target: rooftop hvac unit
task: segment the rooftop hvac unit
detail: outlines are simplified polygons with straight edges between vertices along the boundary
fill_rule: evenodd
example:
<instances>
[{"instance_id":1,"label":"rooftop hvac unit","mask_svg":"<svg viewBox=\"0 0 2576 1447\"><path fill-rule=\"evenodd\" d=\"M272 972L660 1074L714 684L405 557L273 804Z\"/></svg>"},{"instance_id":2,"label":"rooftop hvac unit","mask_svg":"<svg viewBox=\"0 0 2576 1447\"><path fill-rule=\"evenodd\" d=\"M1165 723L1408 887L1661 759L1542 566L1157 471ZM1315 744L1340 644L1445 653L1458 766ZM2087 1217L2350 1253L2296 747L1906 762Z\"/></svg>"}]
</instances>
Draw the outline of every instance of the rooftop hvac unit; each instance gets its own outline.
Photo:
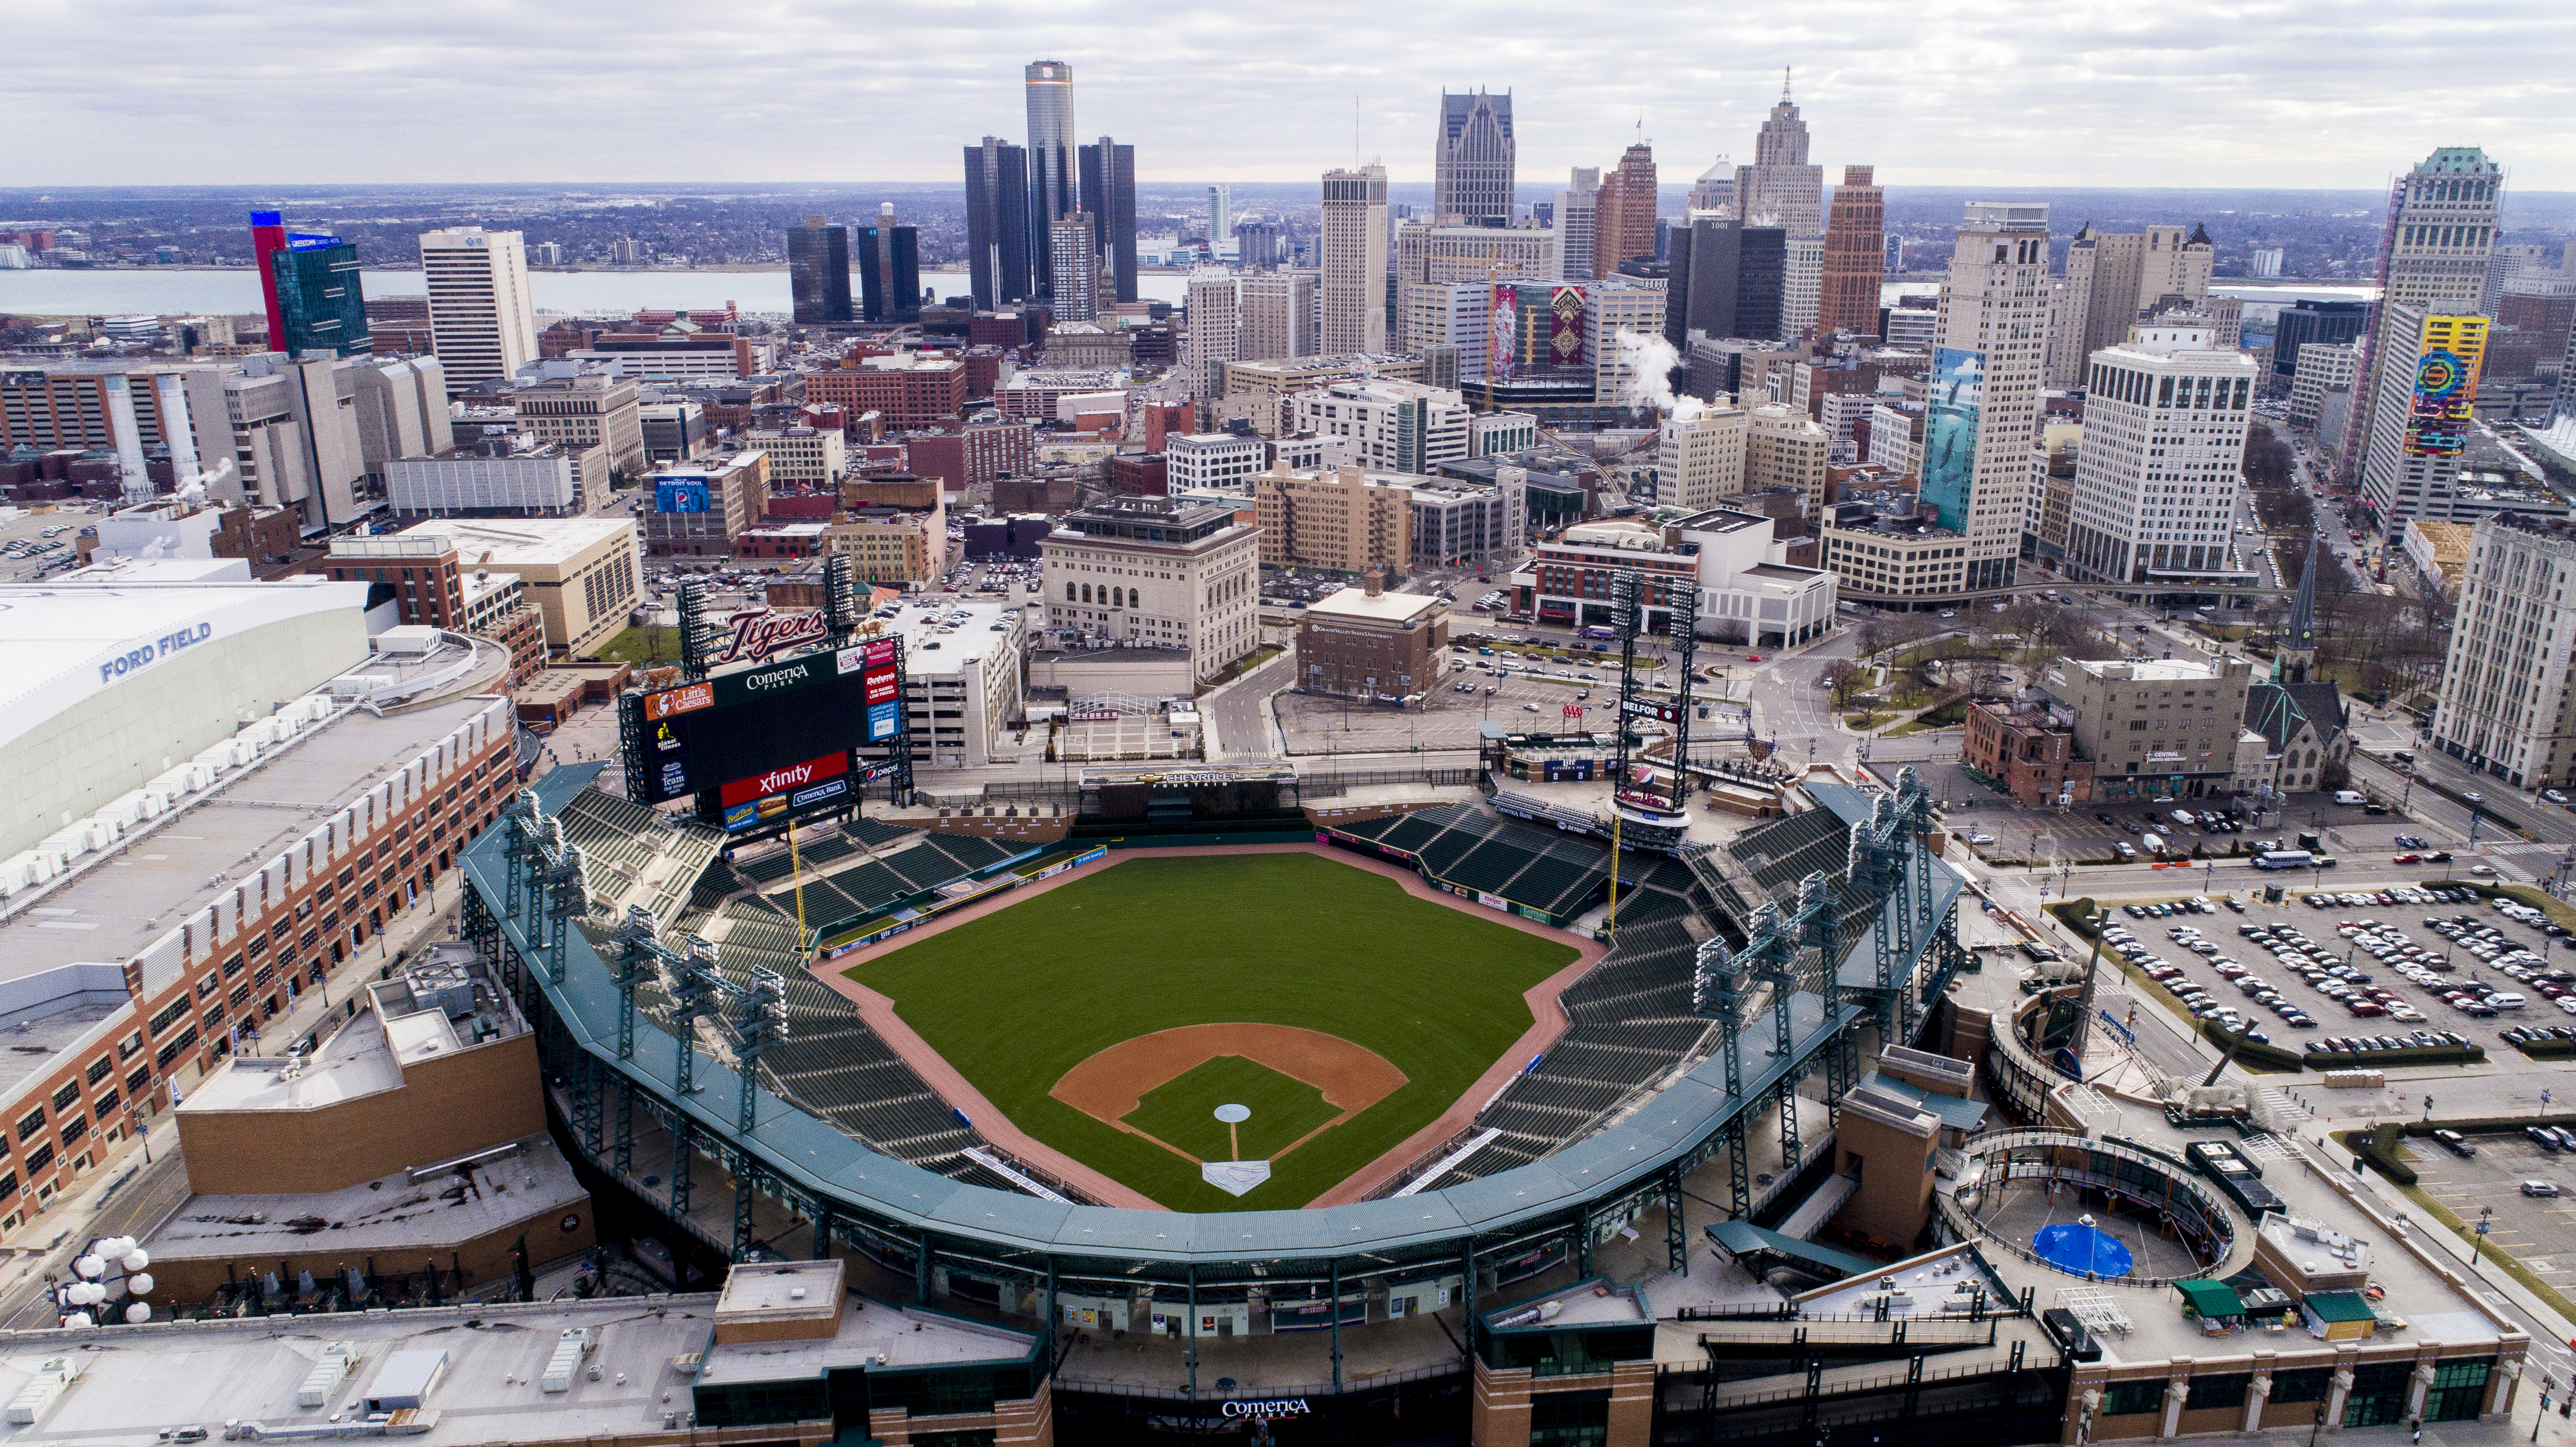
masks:
<instances>
[{"instance_id":1,"label":"rooftop hvac unit","mask_svg":"<svg viewBox=\"0 0 2576 1447\"><path fill-rule=\"evenodd\" d=\"M39 846L57 848L68 858L75 858L92 851L102 849L113 843L117 836L114 825L108 821L93 818L82 820L45 838Z\"/></svg>"},{"instance_id":2,"label":"rooftop hvac unit","mask_svg":"<svg viewBox=\"0 0 2576 1447\"><path fill-rule=\"evenodd\" d=\"M541 1379L541 1390L546 1393L568 1392L590 1347L588 1330L580 1328L566 1328L560 1333L557 1344Z\"/></svg>"},{"instance_id":3,"label":"rooftop hvac unit","mask_svg":"<svg viewBox=\"0 0 2576 1447\"><path fill-rule=\"evenodd\" d=\"M48 1359L36 1370L31 1379L9 1402L6 1409L6 1421L13 1426L33 1426L70 1385L79 1379L82 1369L77 1358L59 1357Z\"/></svg>"},{"instance_id":4,"label":"rooftop hvac unit","mask_svg":"<svg viewBox=\"0 0 2576 1447\"><path fill-rule=\"evenodd\" d=\"M370 641L373 651L382 654L405 656L425 655L437 649L440 630L426 625L403 625L387 629L373 636Z\"/></svg>"},{"instance_id":5,"label":"rooftop hvac unit","mask_svg":"<svg viewBox=\"0 0 2576 1447\"><path fill-rule=\"evenodd\" d=\"M333 710L333 702L327 694L309 694L290 701L285 707L285 711L293 713L304 723L317 723L328 717Z\"/></svg>"},{"instance_id":6,"label":"rooftop hvac unit","mask_svg":"<svg viewBox=\"0 0 2576 1447\"><path fill-rule=\"evenodd\" d=\"M0 861L0 895L14 894L51 881L60 871L59 855L49 850L29 850Z\"/></svg>"},{"instance_id":7,"label":"rooftop hvac unit","mask_svg":"<svg viewBox=\"0 0 2576 1447\"><path fill-rule=\"evenodd\" d=\"M333 1342L324 1347L311 1370L298 1387L297 1400L299 1407L310 1409L322 1407L348 1374L356 1358L355 1350L346 1342Z\"/></svg>"},{"instance_id":8,"label":"rooftop hvac unit","mask_svg":"<svg viewBox=\"0 0 2576 1447\"><path fill-rule=\"evenodd\" d=\"M120 830L129 829L146 818L158 812L158 807L147 809L145 793L139 789L116 797L100 809L96 817L114 822Z\"/></svg>"},{"instance_id":9,"label":"rooftop hvac unit","mask_svg":"<svg viewBox=\"0 0 2576 1447\"><path fill-rule=\"evenodd\" d=\"M215 775L214 768L198 760L197 759L168 770L152 779L146 787L168 789L173 797L198 792L212 785Z\"/></svg>"},{"instance_id":10,"label":"rooftop hvac unit","mask_svg":"<svg viewBox=\"0 0 2576 1447\"><path fill-rule=\"evenodd\" d=\"M364 1404L369 1413L424 1407L426 1398L443 1376L447 1364L447 1353L441 1348L397 1350L387 1357L367 1389Z\"/></svg>"}]
</instances>

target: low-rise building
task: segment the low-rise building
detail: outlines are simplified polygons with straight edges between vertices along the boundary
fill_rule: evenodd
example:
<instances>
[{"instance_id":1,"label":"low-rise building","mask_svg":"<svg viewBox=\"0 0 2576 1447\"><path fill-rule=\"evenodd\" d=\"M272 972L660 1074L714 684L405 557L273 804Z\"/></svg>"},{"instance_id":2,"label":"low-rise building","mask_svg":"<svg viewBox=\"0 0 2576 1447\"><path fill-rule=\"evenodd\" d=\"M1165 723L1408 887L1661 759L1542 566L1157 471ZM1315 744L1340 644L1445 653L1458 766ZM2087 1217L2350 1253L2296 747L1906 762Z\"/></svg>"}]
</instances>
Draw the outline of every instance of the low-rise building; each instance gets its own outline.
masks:
<instances>
[{"instance_id":1,"label":"low-rise building","mask_svg":"<svg viewBox=\"0 0 2576 1447\"><path fill-rule=\"evenodd\" d=\"M822 530L820 545L823 552L851 557L855 576L864 582L893 586L927 582L944 572L946 561L945 532L937 513L889 506L855 508L838 514Z\"/></svg>"},{"instance_id":2,"label":"low-rise building","mask_svg":"<svg viewBox=\"0 0 2576 1447\"><path fill-rule=\"evenodd\" d=\"M483 637L510 649L513 687L544 669L547 653L544 625L518 574L485 566L467 567L454 538L416 531L372 536L335 537L329 552L313 570L334 580L371 583L369 608L391 607L393 626L431 627Z\"/></svg>"},{"instance_id":3,"label":"low-rise building","mask_svg":"<svg viewBox=\"0 0 2576 1447\"><path fill-rule=\"evenodd\" d=\"M1045 335L1044 350L1049 366L1055 368L1124 371L1133 364L1134 340L1125 330L1115 326L1104 327L1096 323L1076 321L1050 327Z\"/></svg>"},{"instance_id":4,"label":"low-rise building","mask_svg":"<svg viewBox=\"0 0 2576 1447\"><path fill-rule=\"evenodd\" d=\"M2237 786L2237 742L2246 725L2251 663L2241 656L2226 655L2213 660L2079 660L2061 656L2043 672L2043 690L2069 721L2080 751L2094 761L2096 799L2201 797L2232 792Z\"/></svg>"},{"instance_id":5,"label":"low-rise building","mask_svg":"<svg viewBox=\"0 0 2576 1447\"><path fill-rule=\"evenodd\" d=\"M906 466L919 477L936 478L958 493L1002 478L1026 474L1034 468L1033 425L1027 420L1007 417L986 410L959 427L913 432L904 441Z\"/></svg>"},{"instance_id":6,"label":"low-rise building","mask_svg":"<svg viewBox=\"0 0 2576 1447\"><path fill-rule=\"evenodd\" d=\"M2041 708L2019 708L2006 704L1974 703L1967 708L1961 763L2003 787L2025 808L2061 807L2090 801L2094 762L2084 754L2067 717Z\"/></svg>"},{"instance_id":7,"label":"low-rise building","mask_svg":"<svg viewBox=\"0 0 2576 1447\"><path fill-rule=\"evenodd\" d=\"M462 569L517 573L542 620L547 645L556 652L580 655L597 647L626 627L639 602L643 549L633 521L605 518L503 519L432 518L418 523L399 536L444 539L456 549Z\"/></svg>"},{"instance_id":8,"label":"low-rise building","mask_svg":"<svg viewBox=\"0 0 2576 1447\"><path fill-rule=\"evenodd\" d=\"M1381 576L1372 572L1361 587L1346 587L1300 611L1297 626L1298 681L1310 691L1343 697L1398 700L1427 691L1440 677L1448 641L1448 604L1437 596L1383 591Z\"/></svg>"},{"instance_id":9,"label":"low-rise building","mask_svg":"<svg viewBox=\"0 0 2576 1447\"><path fill-rule=\"evenodd\" d=\"M1820 532L1822 565L1837 575L1844 597L1916 608L1953 598L1965 589L1967 548L1965 536L1922 519L1914 511L1913 494L1901 493L1844 502L1829 508Z\"/></svg>"},{"instance_id":10,"label":"low-rise building","mask_svg":"<svg viewBox=\"0 0 2576 1447\"><path fill-rule=\"evenodd\" d=\"M585 370L570 362L539 362L521 371L519 383L509 395L520 431L577 450L597 445L606 448L611 466L624 472L631 481L648 467L637 384L605 370Z\"/></svg>"},{"instance_id":11,"label":"low-rise building","mask_svg":"<svg viewBox=\"0 0 2576 1447\"><path fill-rule=\"evenodd\" d=\"M802 374L805 402L842 408L846 416L856 418L878 413L886 427L904 430L923 429L954 422L963 414L969 399L967 369L961 360L912 352L856 358L839 366Z\"/></svg>"},{"instance_id":12,"label":"low-rise building","mask_svg":"<svg viewBox=\"0 0 2576 1447\"><path fill-rule=\"evenodd\" d=\"M2471 554L2475 524L2410 518L2406 522L2403 550L2427 586L2446 598L2454 598Z\"/></svg>"},{"instance_id":13,"label":"low-rise building","mask_svg":"<svg viewBox=\"0 0 2576 1447\"><path fill-rule=\"evenodd\" d=\"M993 390L994 404L1004 415L1039 424L1059 421L1061 404L1066 398L1109 393L1123 393L1127 383L1126 373L1112 369L1049 368L1019 370Z\"/></svg>"},{"instance_id":14,"label":"low-rise building","mask_svg":"<svg viewBox=\"0 0 2576 1447\"><path fill-rule=\"evenodd\" d=\"M643 516L645 544L654 556L729 557L738 537L764 520L770 503L770 473L767 452L756 450L726 456L709 463L676 465L651 475L652 510Z\"/></svg>"},{"instance_id":15,"label":"low-rise building","mask_svg":"<svg viewBox=\"0 0 2576 1447\"><path fill-rule=\"evenodd\" d=\"M800 426L780 429L758 429L745 434L743 444L767 456L769 483L774 487L804 490L836 486L847 470L845 439L841 431Z\"/></svg>"},{"instance_id":16,"label":"low-rise building","mask_svg":"<svg viewBox=\"0 0 2576 1447\"><path fill-rule=\"evenodd\" d=\"M1418 566L1482 564L1496 557L1516 557L1526 537L1522 509L1515 506L1519 489L1438 477L1407 478L1411 516L1411 556Z\"/></svg>"},{"instance_id":17,"label":"low-rise building","mask_svg":"<svg viewBox=\"0 0 2576 1447\"><path fill-rule=\"evenodd\" d=\"M386 464L386 499L389 510L400 516L564 516L583 512L606 498L612 485L612 461L606 446L541 441L529 435L487 437L433 456L397 458Z\"/></svg>"},{"instance_id":18,"label":"low-rise building","mask_svg":"<svg viewBox=\"0 0 2576 1447\"><path fill-rule=\"evenodd\" d=\"M1202 433L1167 437L1165 447L1167 488L1208 488L1250 493L1255 475L1265 470L1268 448L1261 437L1230 433Z\"/></svg>"},{"instance_id":19,"label":"low-rise building","mask_svg":"<svg viewBox=\"0 0 2576 1447\"><path fill-rule=\"evenodd\" d=\"M1276 468L1254 479L1253 495L1261 532L1260 555L1264 567L1311 567L1357 575L1375 569L1398 574L1413 560L1412 516L1407 478L1348 465L1305 472Z\"/></svg>"},{"instance_id":20,"label":"low-rise building","mask_svg":"<svg viewBox=\"0 0 2576 1447\"><path fill-rule=\"evenodd\" d=\"M1151 497L1119 497L1067 514L1042 547L1046 627L1053 641L1065 646L1132 644L1189 648L1194 678L1208 679L1258 646L1258 572L1261 561L1260 529L1240 523L1232 507Z\"/></svg>"},{"instance_id":21,"label":"low-rise building","mask_svg":"<svg viewBox=\"0 0 2576 1447\"><path fill-rule=\"evenodd\" d=\"M1786 563L1790 543L1776 536L1780 523L1767 516L1714 508L1662 526L1619 518L1569 527L1556 539L1537 544L1522 571L1511 575L1515 615L1574 627L1612 624L1611 583L1618 571L1635 571L1644 582L1644 631L1668 634L1675 593L1696 590L1697 634L1703 638L1768 647L1787 647L1821 635L1835 625L1836 581L1830 572Z\"/></svg>"}]
</instances>

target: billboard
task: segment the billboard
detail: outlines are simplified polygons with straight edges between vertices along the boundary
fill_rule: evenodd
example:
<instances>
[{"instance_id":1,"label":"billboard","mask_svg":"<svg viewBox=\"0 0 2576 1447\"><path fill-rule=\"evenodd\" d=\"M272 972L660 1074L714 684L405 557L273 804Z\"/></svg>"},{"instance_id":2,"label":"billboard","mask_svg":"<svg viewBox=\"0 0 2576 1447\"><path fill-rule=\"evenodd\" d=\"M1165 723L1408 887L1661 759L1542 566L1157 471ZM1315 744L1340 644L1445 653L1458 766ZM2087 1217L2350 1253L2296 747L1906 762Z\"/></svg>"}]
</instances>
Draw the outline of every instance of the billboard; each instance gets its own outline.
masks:
<instances>
[{"instance_id":1,"label":"billboard","mask_svg":"<svg viewBox=\"0 0 2576 1447\"><path fill-rule=\"evenodd\" d=\"M1964 532L1969 498L1973 488L1985 353L1981 351L1944 347L1935 352L1919 486L1924 507L1939 525Z\"/></svg>"},{"instance_id":2,"label":"billboard","mask_svg":"<svg viewBox=\"0 0 2576 1447\"><path fill-rule=\"evenodd\" d=\"M2402 446L2405 456L2455 458L2464 452L2472 426L2472 412L2483 354L2487 321L2480 317L2432 316L2425 318L2417 361L2411 408Z\"/></svg>"},{"instance_id":3,"label":"billboard","mask_svg":"<svg viewBox=\"0 0 2576 1447\"><path fill-rule=\"evenodd\" d=\"M710 510L710 492L707 479L702 476L656 476L655 481L655 511L660 514L705 513Z\"/></svg>"},{"instance_id":4,"label":"billboard","mask_svg":"<svg viewBox=\"0 0 2576 1447\"><path fill-rule=\"evenodd\" d=\"M853 747L890 740L902 725L899 643L882 639L647 693L638 701L643 729L642 786L647 804L713 793L728 831L777 822L783 817L847 806L853 786L874 774L854 775Z\"/></svg>"},{"instance_id":5,"label":"billboard","mask_svg":"<svg viewBox=\"0 0 2576 1447\"><path fill-rule=\"evenodd\" d=\"M1492 289L1488 320L1488 377L1498 381L1511 379L1516 373L1520 319L1519 287L1513 284L1495 284Z\"/></svg>"},{"instance_id":6,"label":"billboard","mask_svg":"<svg viewBox=\"0 0 2576 1447\"><path fill-rule=\"evenodd\" d=\"M1557 286L1550 291L1546 361L1550 366L1563 368L1580 367L1584 360L1588 319L1588 298L1586 289L1580 286Z\"/></svg>"}]
</instances>

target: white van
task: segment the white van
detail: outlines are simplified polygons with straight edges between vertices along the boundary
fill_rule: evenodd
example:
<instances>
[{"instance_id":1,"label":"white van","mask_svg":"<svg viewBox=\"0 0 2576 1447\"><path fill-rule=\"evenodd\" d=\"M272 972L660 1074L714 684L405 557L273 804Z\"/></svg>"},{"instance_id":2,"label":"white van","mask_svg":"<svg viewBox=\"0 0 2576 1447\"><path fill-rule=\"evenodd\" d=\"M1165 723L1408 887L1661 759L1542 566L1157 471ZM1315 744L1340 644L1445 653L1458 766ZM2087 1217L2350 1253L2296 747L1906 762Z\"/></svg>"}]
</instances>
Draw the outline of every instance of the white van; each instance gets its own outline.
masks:
<instances>
[{"instance_id":1,"label":"white van","mask_svg":"<svg viewBox=\"0 0 2576 1447\"><path fill-rule=\"evenodd\" d=\"M2485 997L2484 1003L2498 1010L2511 1010L2524 1008L2528 1002L2526 997L2517 993L2501 992Z\"/></svg>"},{"instance_id":2,"label":"white van","mask_svg":"<svg viewBox=\"0 0 2576 1447\"><path fill-rule=\"evenodd\" d=\"M2160 856L2165 853L2166 846L2162 838L2157 834L2150 832L2142 835L2139 843L2148 853Z\"/></svg>"},{"instance_id":3,"label":"white van","mask_svg":"<svg viewBox=\"0 0 2576 1447\"><path fill-rule=\"evenodd\" d=\"M2332 800L2339 805L2361 805L2367 803L2367 797L2361 792L2347 789L2336 791Z\"/></svg>"}]
</instances>

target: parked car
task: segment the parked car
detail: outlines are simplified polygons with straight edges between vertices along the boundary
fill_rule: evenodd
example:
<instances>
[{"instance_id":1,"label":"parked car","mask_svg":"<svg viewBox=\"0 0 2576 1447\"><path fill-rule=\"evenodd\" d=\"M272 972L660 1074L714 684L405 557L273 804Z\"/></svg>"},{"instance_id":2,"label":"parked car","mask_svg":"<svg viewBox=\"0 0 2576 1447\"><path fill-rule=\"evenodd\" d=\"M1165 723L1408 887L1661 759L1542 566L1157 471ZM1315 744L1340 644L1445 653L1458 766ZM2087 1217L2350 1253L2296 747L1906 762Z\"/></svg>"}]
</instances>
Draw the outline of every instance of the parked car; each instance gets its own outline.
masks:
<instances>
[{"instance_id":1,"label":"parked car","mask_svg":"<svg viewBox=\"0 0 2576 1447\"><path fill-rule=\"evenodd\" d=\"M2457 1132L2447 1129L2439 1129L2433 1132L2433 1136L2437 1143L2460 1157L2473 1157L2476 1153L2476 1148Z\"/></svg>"}]
</instances>

